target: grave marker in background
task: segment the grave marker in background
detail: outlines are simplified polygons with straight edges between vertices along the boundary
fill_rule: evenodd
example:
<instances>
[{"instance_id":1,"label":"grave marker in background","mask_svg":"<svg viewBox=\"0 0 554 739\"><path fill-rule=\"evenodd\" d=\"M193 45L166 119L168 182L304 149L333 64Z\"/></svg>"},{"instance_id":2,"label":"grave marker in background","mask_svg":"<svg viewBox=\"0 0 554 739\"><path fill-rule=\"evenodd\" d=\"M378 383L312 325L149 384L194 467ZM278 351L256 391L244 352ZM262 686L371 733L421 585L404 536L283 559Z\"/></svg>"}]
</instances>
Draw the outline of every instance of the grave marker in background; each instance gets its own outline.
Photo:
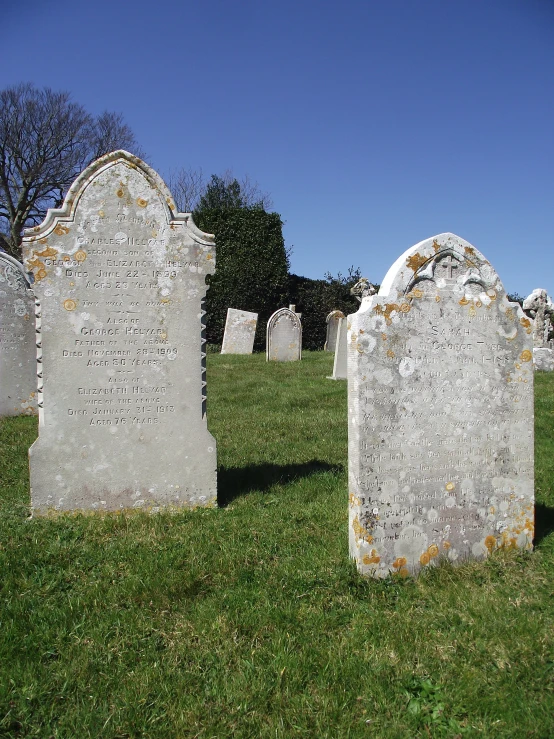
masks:
<instances>
[{"instance_id":1,"label":"grave marker in background","mask_svg":"<svg viewBox=\"0 0 554 739\"><path fill-rule=\"evenodd\" d=\"M326 339L324 347L324 351L335 352L336 342L337 344L338 327L341 319L345 318L344 313L338 310L335 310L328 314L326 321Z\"/></svg>"},{"instance_id":2,"label":"grave marker in background","mask_svg":"<svg viewBox=\"0 0 554 739\"><path fill-rule=\"evenodd\" d=\"M333 370L333 375L327 379L347 379L347 319L344 317L339 319L337 333Z\"/></svg>"},{"instance_id":3,"label":"grave marker in background","mask_svg":"<svg viewBox=\"0 0 554 739\"><path fill-rule=\"evenodd\" d=\"M534 497L532 328L518 304L508 302L502 282L488 261L469 243L452 234L442 234L410 248L390 268L377 295L364 298L357 313L349 317L350 326L348 343L350 551L362 573L382 577L393 571L402 575L413 573L445 557L456 563L468 557L484 557L499 547L532 548Z\"/></svg>"},{"instance_id":4,"label":"grave marker in background","mask_svg":"<svg viewBox=\"0 0 554 739\"><path fill-rule=\"evenodd\" d=\"M251 312L228 308L224 334L221 352L223 354L252 354L258 314Z\"/></svg>"},{"instance_id":5,"label":"grave marker in background","mask_svg":"<svg viewBox=\"0 0 554 739\"><path fill-rule=\"evenodd\" d=\"M302 333L300 318L294 311L289 308L283 308L276 311L270 318L267 325L266 344L266 359L269 361L296 361L301 359Z\"/></svg>"},{"instance_id":6,"label":"grave marker in background","mask_svg":"<svg viewBox=\"0 0 554 739\"><path fill-rule=\"evenodd\" d=\"M0 252L0 416L32 415L37 413L37 353L35 335L35 301L30 285L21 264L6 253Z\"/></svg>"},{"instance_id":7,"label":"grave marker in background","mask_svg":"<svg viewBox=\"0 0 554 739\"><path fill-rule=\"evenodd\" d=\"M205 275L214 272L215 252L213 237L198 230L188 214L177 213L168 189L156 173L136 157L121 151L106 155L89 166L72 185L60 210L49 210L43 224L26 232L24 247L27 268L35 273L35 292L41 304L40 335L43 384L38 439L30 450L31 492L33 511L43 514L51 510L148 508L211 505L216 501L216 444L206 426L202 299L206 294Z\"/></svg>"}]
</instances>

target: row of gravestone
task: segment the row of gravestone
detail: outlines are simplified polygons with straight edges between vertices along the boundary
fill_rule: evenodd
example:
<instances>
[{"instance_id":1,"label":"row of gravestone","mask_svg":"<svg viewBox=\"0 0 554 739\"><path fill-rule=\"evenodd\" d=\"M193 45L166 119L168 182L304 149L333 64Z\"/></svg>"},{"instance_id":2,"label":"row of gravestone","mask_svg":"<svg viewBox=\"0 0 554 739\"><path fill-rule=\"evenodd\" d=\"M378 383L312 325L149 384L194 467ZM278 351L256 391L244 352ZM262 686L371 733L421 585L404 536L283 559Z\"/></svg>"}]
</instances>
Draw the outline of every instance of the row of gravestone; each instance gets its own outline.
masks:
<instances>
[{"instance_id":1,"label":"row of gravestone","mask_svg":"<svg viewBox=\"0 0 554 739\"><path fill-rule=\"evenodd\" d=\"M39 437L30 450L31 501L34 514L80 510L158 509L216 505L216 445L206 422L204 312L205 276L215 271L215 239L197 229L189 214L177 213L169 191L154 171L127 152L114 152L93 163L77 178L60 209L50 210L42 224L28 231L23 244L26 269L34 275L33 296L13 263L3 268L3 281L19 294L8 332L36 332L38 384ZM375 576L413 573L446 557L454 562L486 555L498 547L531 548L533 527L533 326L518 304L509 302L496 271L477 250L458 236L443 234L412 247L393 264L378 291L364 291L359 311L342 322L337 344L346 342L348 359L350 550L361 572ZM17 382L21 374L16 366L8 369Z\"/></svg>"}]
</instances>

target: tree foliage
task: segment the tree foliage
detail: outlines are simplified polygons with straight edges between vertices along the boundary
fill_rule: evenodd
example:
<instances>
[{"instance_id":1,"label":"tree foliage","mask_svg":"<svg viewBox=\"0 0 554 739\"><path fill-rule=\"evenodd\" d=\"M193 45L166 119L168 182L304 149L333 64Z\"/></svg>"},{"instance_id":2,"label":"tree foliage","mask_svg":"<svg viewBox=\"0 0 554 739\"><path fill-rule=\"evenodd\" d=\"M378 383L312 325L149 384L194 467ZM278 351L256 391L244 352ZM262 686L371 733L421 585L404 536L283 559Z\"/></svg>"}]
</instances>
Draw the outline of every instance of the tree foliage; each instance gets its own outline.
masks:
<instances>
[{"instance_id":1,"label":"tree foliage","mask_svg":"<svg viewBox=\"0 0 554 739\"><path fill-rule=\"evenodd\" d=\"M104 154L119 148L129 149L139 156L144 156L138 147L134 134L120 114L106 111L95 118L80 105L72 101L69 92L55 92L49 88L39 89L28 83L7 88L0 92L0 246L17 259L21 259L20 247L23 229L41 222L48 208L61 205L66 191L80 172L93 160Z\"/></svg>"},{"instance_id":2,"label":"tree foliage","mask_svg":"<svg viewBox=\"0 0 554 739\"><path fill-rule=\"evenodd\" d=\"M192 212L196 210L217 208L221 207L262 208L269 212L273 206L270 196L261 190L257 182L253 182L247 175L238 180L231 170L227 170L220 175L212 175L208 181L203 173L202 169L180 168L179 170L171 172L168 179L169 187L178 206L182 212Z\"/></svg>"},{"instance_id":3,"label":"tree foliage","mask_svg":"<svg viewBox=\"0 0 554 739\"><path fill-rule=\"evenodd\" d=\"M228 186L223 185L220 178L213 176L205 194L200 200L199 207L193 214L196 224L203 230L215 234L217 261L215 274L211 276L206 300L207 322L207 342L213 344L222 344L227 311L229 307L258 313L258 327L254 347L261 350L265 345L265 329L268 318L276 309L286 304L289 262L282 234L282 222L279 214L266 212L261 206L244 206L245 201L240 184L235 180Z\"/></svg>"}]
</instances>

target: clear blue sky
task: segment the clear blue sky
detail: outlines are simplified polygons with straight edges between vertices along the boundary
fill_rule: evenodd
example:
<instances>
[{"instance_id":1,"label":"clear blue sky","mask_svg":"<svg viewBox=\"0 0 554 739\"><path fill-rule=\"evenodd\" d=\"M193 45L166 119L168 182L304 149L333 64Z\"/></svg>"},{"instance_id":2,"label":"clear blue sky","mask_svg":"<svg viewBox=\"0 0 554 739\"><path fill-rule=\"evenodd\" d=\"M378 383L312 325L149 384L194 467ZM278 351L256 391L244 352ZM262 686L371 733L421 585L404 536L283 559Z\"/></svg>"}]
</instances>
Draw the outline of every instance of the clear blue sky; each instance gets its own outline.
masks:
<instances>
[{"instance_id":1,"label":"clear blue sky","mask_svg":"<svg viewBox=\"0 0 554 739\"><path fill-rule=\"evenodd\" d=\"M232 168L237 175L247 174L269 192L284 221L286 244L293 247L292 272L315 278L356 266L370 279L380 283L391 263L408 247L431 235L450 230L476 245L495 266L508 291L527 295L533 288L544 287L554 296L554 0L343 0L342 4L316 0L109 1L30 0L24 2L3 1L0 88L23 81L65 90L94 114L106 109L122 112L148 155L149 163L165 176L172 167L201 167L207 175Z\"/></svg>"}]
</instances>

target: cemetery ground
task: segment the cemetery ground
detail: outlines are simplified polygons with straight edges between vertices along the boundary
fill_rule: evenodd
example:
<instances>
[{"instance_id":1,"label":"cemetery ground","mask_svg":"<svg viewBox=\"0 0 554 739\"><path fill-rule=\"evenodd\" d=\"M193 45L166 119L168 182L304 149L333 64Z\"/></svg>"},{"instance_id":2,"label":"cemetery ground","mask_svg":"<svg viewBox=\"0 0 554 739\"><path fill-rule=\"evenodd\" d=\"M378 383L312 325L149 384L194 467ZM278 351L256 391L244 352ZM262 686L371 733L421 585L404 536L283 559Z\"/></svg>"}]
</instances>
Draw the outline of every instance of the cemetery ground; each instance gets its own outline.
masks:
<instances>
[{"instance_id":1,"label":"cemetery ground","mask_svg":"<svg viewBox=\"0 0 554 739\"><path fill-rule=\"evenodd\" d=\"M334 359L330 353L305 353L301 362L266 363L265 356L208 355L208 424L218 443L218 482L221 507L170 514L129 513L27 520L29 509L27 450L37 434L36 418L22 417L0 421L0 557L1 561L0 642L0 737L387 737L552 737L554 729L554 373L536 374L536 481L537 527L535 552L499 551L484 562L468 562L456 567L444 562L413 579L362 580L348 558L346 382L327 380Z\"/></svg>"}]
</instances>

